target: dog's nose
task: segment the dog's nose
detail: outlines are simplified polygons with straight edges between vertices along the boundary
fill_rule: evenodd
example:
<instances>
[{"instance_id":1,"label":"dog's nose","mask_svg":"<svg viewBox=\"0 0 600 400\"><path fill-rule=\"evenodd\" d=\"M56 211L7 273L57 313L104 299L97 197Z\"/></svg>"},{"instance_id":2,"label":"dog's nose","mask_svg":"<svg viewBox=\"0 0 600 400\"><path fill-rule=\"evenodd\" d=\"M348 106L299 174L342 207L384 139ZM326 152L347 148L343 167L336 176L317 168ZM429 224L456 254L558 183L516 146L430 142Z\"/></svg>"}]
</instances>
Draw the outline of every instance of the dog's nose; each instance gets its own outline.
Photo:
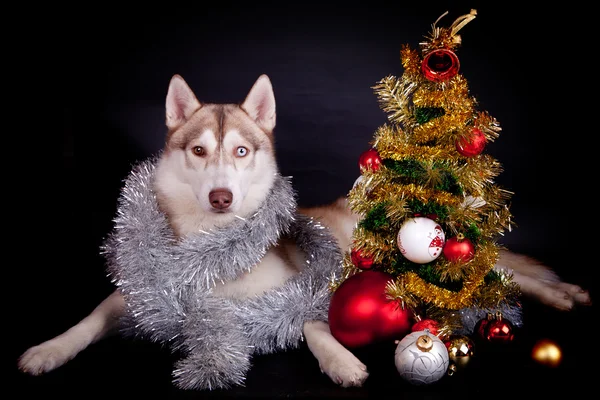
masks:
<instances>
[{"instance_id":1,"label":"dog's nose","mask_svg":"<svg viewBox=\"0 0 600 400\"><path fill-rule=\"evenodd\" d=\"M216 209L220 210L228 208L231 204L232 199L233 195L229 190L222 188L212 190L209 194L209 200L212 207Z\"/></svg>"}]
</instances>

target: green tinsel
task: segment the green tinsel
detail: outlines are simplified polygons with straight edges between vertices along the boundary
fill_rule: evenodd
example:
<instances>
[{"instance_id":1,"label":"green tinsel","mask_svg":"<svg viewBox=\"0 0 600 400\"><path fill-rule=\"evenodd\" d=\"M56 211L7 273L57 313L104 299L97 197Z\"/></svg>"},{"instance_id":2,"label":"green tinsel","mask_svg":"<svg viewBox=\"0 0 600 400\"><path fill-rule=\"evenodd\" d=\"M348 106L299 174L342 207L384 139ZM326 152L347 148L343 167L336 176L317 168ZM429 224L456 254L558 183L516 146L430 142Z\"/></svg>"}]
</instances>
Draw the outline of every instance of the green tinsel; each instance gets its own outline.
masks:
<instances>
[{"instance_id":1,"label":"green tinsel","mask_svg":"<svg viewBox=\"0 0 600 400\"><path fill-rule=\"evenodd\" d=\"M416 120L418 124L423 124L431 120L442 116L446 113L445 109L438 107L421 107L419 108L415 108L414 115Z\"/></svg>"},{"instance_id":2,"label":"green tinsel","mask_svg":"<svg viewBox=\"0 0 600 400\"><path fill-rule=\"evenodd\" d=\"M369 231L374 232L386 228L390 223L389 218L388 220L386 209L387 203L383 202L375 205L364 218L360 221L359 226L360 226Z\"/></svg>"},{"instance_id":3,"label":"green tinsel","mask_svg":"<svg viewBox=\"0 0 600 400\"><path fill-rule=\"evenodd\" d=\"M425 216L428 215L436 215L440 221L445 220L448 214L448 210L447 207L436 203L424 203L419 201L415 199L410 199L406 202L413 213Z\"/></svg>"},{"instance_id":4,"label":"green tinsel","mask_svg":"<svg viewBox=\"0 0 600 400\"><path fill-rule=\"evenodd\" d=\"M422 163L416 160L412 159L397 160L391 159L384 159L382 162L386 168L398 175L405 178L402 183L413 183L419 185L426 185L430 177L426 169ZM432 168L439 172L439 181L434 186L435 189L457 195L461 195L463 191L459 184L456 176L450 172L448 168L444 163L434 162Z\"/></svg>"}]
</instances>

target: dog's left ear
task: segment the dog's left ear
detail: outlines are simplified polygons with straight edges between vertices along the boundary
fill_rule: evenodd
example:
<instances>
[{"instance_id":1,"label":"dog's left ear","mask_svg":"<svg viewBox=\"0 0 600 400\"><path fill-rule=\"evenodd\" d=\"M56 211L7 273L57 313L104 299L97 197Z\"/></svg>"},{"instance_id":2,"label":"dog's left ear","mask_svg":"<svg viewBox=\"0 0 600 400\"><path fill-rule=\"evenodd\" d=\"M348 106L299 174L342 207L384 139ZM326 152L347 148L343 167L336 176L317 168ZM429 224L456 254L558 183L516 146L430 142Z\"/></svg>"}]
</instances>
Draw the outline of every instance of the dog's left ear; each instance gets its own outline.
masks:
<instances>
[{"instance_id":1,"label":"dog's left ear","mask_svg":"<svg viewBox=\"0 0 600 400\"><path fill-rule=\"evenodd\" d=\"M256 81L241 106L256 123L264 129L269 132L273 131L276 121L276 110L274 93L270 80L267 75L263 74Z\"/></svg>"}]
</instances>

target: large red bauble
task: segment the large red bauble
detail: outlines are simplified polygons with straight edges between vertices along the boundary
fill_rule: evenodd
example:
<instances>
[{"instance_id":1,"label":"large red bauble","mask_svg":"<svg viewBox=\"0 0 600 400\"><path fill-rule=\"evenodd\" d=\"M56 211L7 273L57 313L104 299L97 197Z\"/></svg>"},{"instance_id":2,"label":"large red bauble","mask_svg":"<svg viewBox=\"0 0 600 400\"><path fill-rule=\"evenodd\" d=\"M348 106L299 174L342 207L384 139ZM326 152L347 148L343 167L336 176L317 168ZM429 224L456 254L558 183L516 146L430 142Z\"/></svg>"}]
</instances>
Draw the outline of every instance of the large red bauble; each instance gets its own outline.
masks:
<instances>
[{"instance_id":1,"label":"large red bauble","mask_svg":"<svg viewBox=\"0 0 600 400\"><path fill-rule=\"evenodd\" d=\"M485 147L486 143L486 139L483 132L477 128L472 128L470 136L466 138L462 138L456 141L456 150L462 155L468 157L473 157L481 153Z\"/></svg>"},{"instance_id":2,"label":"large red bauble","mask_svg":"<svg viewBox=\"0 0 600 400\"><path fill-rule=\"evenodd\" d=\"M467 262L471 260L474 256L475 248L473 244L469 239L465 238L461 235L457 237L453 237L447 240L446 241L443 249L443 253L446 259L452 262Z\"/></svg>"},{"instance_id":3,"label":"large red bauble","mask_svg":"<svg viewBox=\"0 0 600 400\"><path fill-rule=\"evenodd\" d=\"M386 285L393 279L392 275L381 271L367 270L355 274L343 281L333 294L328 313L329 326L332 334L340 343L348 348L356 348L384 340L390 340L401 339L409 332L414 321L412 312L408 309L404 309L395 301L391 301L386 298Z\"/></svg>"},{"instance_id":4,"label":"large red bauble","mask_svg":"<svg viewBox=\"0 0 600 400\"><path fill-rule=\"evenodd\" d=\"M361 172L369 167L373 171L377 171L380 167L381 162L381 158L377 150L372 148L360 154L359 161L359 168Z\"/></svg>"}]
</instances>

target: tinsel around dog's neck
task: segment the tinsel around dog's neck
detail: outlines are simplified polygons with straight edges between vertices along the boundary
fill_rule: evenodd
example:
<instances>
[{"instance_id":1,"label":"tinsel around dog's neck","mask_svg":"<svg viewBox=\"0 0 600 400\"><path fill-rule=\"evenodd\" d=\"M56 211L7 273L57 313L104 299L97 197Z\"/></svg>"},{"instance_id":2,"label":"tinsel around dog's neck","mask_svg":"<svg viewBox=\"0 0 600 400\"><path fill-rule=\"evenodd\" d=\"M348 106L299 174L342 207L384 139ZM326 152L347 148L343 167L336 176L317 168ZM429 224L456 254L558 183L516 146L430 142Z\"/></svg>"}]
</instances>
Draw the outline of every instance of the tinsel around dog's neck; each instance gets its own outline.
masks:
<instances>
[{"instance_id":1,"label":"tinsel around dog's neck","mask_svg":"<svg viewBox=\"0 0 600 400\"><path fill-rule=\"evenodd\" d=\"M166 216L160 209L152 185L157 159L151 159L136 165L126 180L120 196L114 228L103 246L109 274L124 296L127 304L126 333L148 337L152 340L171 344L173 349L180 349L187 353L174 372L176 383L185 388L213 388L241 384L250 365L250 355L255 352L266 353L281 349L297 347L302 338L304 321L326 320L331 293L329 282L341 272L342 253L335 239L325 227L311 218L296 213L295 194L289 179L277 174L273 185L264 202L254 214L208 232L197 232L177 241ZM268 250L284 237L293 240L306 256L306 263L303 270L280 286L253 297L242 299L219 298L213 295L213 287L220 282L234 280L260 262Z\"/></svg>"},{"instance_id":2,"label":"tinsel around dog's neck","mask_svg":"<svg viewBox=\"0 0 600 400\"><path fill-rule=\"evenodd\" d=\"M233 280L249 270L260 261L270 247L276 244L281 235L288 231L295 218L296 204L295 195L289 179L277 174L270 192L261 206L254 214L246 218L237 218L225 227L216 227L209 231L200 231L188 235L180 240L176 240L168 222L167 217L159 208L152 185L156 161L152 160L140 164L134 168L126 182L119 202L118 215L115 221L115 231L120 241L135 240L135 243L147 244L148 256L152 257L154 266L165 269L160 257L168 257L168 273L175 282L192 286L196 289L209 289L219 282Z\"/></svg>"}]
</instances>

